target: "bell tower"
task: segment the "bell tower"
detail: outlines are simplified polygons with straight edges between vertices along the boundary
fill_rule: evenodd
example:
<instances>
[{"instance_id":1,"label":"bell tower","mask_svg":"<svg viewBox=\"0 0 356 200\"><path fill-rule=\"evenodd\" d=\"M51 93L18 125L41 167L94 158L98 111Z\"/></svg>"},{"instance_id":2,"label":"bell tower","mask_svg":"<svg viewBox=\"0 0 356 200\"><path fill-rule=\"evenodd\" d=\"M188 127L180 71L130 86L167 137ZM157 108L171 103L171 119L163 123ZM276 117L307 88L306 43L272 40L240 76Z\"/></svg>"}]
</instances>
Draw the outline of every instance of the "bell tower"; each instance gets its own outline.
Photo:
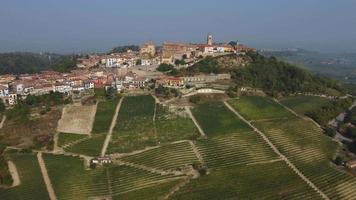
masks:
<instances>
[{"instance_id":1,"label":"bell tower","mask_svg":"<svg viewBox=\"0 0 356 200\"><path fill-rule=\"evenodd\" d=\"M208 34L207 39L207 44L209 45L213 45L213 36L210 34Z\"/></svg>"}]
</instances>

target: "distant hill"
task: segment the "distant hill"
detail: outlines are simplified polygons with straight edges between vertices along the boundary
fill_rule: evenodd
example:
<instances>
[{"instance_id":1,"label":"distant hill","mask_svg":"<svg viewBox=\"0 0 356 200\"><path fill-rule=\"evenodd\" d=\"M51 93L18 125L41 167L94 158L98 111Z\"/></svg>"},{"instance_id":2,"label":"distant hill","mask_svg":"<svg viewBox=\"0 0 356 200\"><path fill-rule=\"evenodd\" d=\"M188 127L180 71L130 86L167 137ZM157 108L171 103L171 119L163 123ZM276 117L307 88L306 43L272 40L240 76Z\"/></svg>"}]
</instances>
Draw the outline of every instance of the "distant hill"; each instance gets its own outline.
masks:
<instances>
[{"instance_id":1,"label":"distant hill","mask_svg":"<svg viewBox=\"0 0 356 200\"><path fill-rule=\"evenodd\" d=\"M274 57L267 57L255 52L249 52L245 55L231 55L215 57L216 58L208 57L188 68L182 72L191 74L196 73L223 73L230 72L237 85L256 87L262 89L271 95L296 93L301 92L326 93L331 95L338 94L343 91L340 85L337 81L319 75L315 75L304 69L279 60Z\"/></svg>"},{"instance_id":2,"label":"distant hill","mask_svg":"<svg viewBox=\"0 0 356 200\"><path fill-rule=\"evenodd\" d=\"M19 52L13 53L0 53L0 74L14 74L31 73L35 73L44 70L53 70L62 72L67 71L76 67L76 56L70 55L46 54L29 53Z\"/></svg>"},{"instance_id":3,"label":"distant hill","mask_svg":"<svg viewBox=\"0 0 356 200\"><path fill-rule=\"evenodd\" d=\"M356 53L322 53L300 49L283 49L285 50L271 51L261 51L261 54L268 56L272 56L290 63L304 68L309 69L313 72L342 80L347 83L356 83Z\"/></svg>"}]
</instances>

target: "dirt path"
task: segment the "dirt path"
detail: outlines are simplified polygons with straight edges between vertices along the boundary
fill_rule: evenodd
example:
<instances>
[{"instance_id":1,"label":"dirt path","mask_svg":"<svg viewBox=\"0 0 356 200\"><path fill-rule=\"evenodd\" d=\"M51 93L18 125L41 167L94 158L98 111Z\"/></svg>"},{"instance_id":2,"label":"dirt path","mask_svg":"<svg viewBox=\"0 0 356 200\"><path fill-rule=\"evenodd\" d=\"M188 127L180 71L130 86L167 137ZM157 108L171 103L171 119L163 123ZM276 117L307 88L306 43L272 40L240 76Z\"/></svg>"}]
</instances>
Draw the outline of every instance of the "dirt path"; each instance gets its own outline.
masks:
<instances>
[{"instance_id":1,"label":"dirt path","mask_svg":"<svg viewBox=\"0 0 356 200\"><path fill-rule=\"evenodd\" d=\"M3 115L2 119L0 123L0 130L2 128L6 119L6 115Z\"/></svg>"},{"instance_id":2,"label":"dirt path","mask_svg":"<svg viewBox=\"0 0 356 200\"><path fill-rule=\"evenodd\" d=\"M118 153L110 154L110 156L114 158L118 158L132 155L143 153L143 152L158 148L159 148L167 144L176 144L185 142L189 142L189 140L177 140L179 141L169 142L171 143L166 143L161 145L146 147L145 148L141 150L137 150L127 153Z\"/></svg>"},{"instance_id":3,"label":"dirt path","mask_svg":"<svg viewBox=\"0 0 356 200\"><path fill-rule=\"evenodd\" d=\"M113 117L109 131L103 145L101 153L101 156L104 156L106 153L109 143L111 139L113 130L116 124L116 123L118 116L119 111L124 98L125 97L122 97L116 107L115 113Z\"/></svg>"},{"instance_id":4,"label":"dirt path","mask_svg":"<svg viewBox=\"0 0 356 200\"><path fill-rule=\"evenodd\" d=\"M38 162L40 167L45 184L50 198L52 200L57 200L57 198L56 196L50 180L42 155L42 152L38 152L37 155Z\"/></svg>"},{"instance_id":5,"label":"dirt path","mask_svg":"<svg viewBox=\"0 0 356 200\"><path fill-rule=\"evenodd\" d=\"M184 178L182 182L180 182L171 189L168 194L167 194L160 200L166 200L170 199L173 195L179 191L179 189L186 185L190 182L191 178L192 177L187 176L189 177Z\"/></svg>"},{"instance_id":6,"label":"dirt path","mask_svg":"<svg viewBox=\"0 0 356 200\"><path fill-rule=\"evenodd\" d=\"M300 117L300 115L293 110L279 102L277 99L273 99L275 102L284 108L289 111L294 115L298 117Z\"/></svg>"},{"instance_id":7,"label":"dirt path","mask_svg":"<svg viewBox=\"0 0 356 200\"><path fill-rule=\"evenodd\" d=\"M200 133L203 138L207 138L206 134L205 133L198 123L194 116L193 115L189 107L186 106L185 109L188 114L192 120L194 124L195 124L198 129Z\"/></svg>"},{"instance_id":8,"label":"dirt path","mask_svg":"<svg viewBox=\"0 0 356 200\"><path fill-rule=\"evenodd\" d=\"M12 186L10 187L15 187L21 184L20 178L15 164L11 161L8 161L8 168L10 173L13 180Z\"/></svg>"},{"instance_id":9,"label":"dirt path","mask_svg":"<svg viewBox=\"0 0 356 200\"><path fill-rule=\"evenodd\" d=\"M300 171L294 165L289 159L280 152L274 144L270 141L266 135L254 126L248 121L243 117L232 107L225 101L224 103L229 110L230 110L243 121L249 125L250 127L254 129L254 131L258 133L264 140L273 150L283 161L285 161L288 166L303 180L313 189L324 199L327 200L329 200L329 197L325 194L312 182Z\"/></svg>"},{"instance_id":10,"label":"dirt path","mask_svg":"<svg viewBox=\"0 0 356 200\"><path fill-rule=\"evenodd\" d=\"M166 170L154 168L143 165L138 164L126 161L120 160L114 160L113 163L119 165L123 165L138 169L139 169L153 173L159 174L162 175L166 175L170 174L177 175L184 175L184 173L180 171L172 170Z\"/></svg>"}]
</instances>

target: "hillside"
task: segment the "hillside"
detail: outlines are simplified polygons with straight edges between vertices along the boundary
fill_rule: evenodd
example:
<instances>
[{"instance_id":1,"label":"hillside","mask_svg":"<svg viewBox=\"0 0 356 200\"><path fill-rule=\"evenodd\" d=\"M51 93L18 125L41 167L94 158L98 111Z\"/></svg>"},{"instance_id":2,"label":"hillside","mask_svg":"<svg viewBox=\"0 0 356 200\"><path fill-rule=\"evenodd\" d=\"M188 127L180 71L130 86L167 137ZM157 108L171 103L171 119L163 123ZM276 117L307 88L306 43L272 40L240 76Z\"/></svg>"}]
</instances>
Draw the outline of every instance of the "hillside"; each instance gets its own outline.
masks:
<instances>
[{"instance_id":1,"label":"hillside","mask_svg":"<svg viewBox=\"0 0 356 200\"><path fill-rule=\"evenodd\" d=\"M303 93L307 92L318 93L325 93L331 95L336 95L343 91L339 83L329 78L313 74L306 70L285 62L277 60L275 57L266 57L254 52L250 52L245 55L230 55L211 58L213 57L207 57L194 65L182 71L190 74L199 73L231 73L237 85L254 87L263 89L266 92L272 95L275 95L279 93L286 94L302 92Z\"/></svg>"},{"instance_id":2,"label":"hillside","mask_svg":"<svg viewBox=\"0 0 356 200\"><path fill-rule=\"evenodd\" d=\"M348 83L356 83L356 75L355 71L356 67L356 53L323 53L305 50L303 49L285 49L287 50L270 51L266 51L260 52L266 56L273 56L277 58L290 63L310 70L313 72L341 80Z\"/></svg>"},{"instance_id":3,"label":"hillside","mask_svg":"<svg viewBox=\"0 0 356 200\"><path fill-rule=\"evenodd\" d=\"M76 57L71 55L46 54L42 54L19 52L14 53L0 53L0 74L14 74L31 73L35 73L44 70L53 70L62 72L70 70L76 66Z\"/></svg>"}]
</instances>

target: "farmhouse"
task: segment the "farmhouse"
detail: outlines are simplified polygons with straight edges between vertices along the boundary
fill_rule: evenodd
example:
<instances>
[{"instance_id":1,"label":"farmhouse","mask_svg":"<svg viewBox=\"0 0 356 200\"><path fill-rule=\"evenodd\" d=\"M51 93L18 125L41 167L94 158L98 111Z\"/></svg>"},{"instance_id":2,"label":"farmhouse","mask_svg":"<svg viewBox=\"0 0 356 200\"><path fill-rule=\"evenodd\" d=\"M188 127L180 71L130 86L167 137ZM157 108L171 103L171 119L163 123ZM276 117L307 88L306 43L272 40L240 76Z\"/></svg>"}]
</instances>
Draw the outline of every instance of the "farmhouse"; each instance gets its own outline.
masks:
<instances>
[{"instance_id":1,"label":"farmhouse","mask_svg":"<svg viewBox=\"0 0 356 200\"><path fill-rule=\"evenodd\" d=\"M112 161L110 157L109 156L106 156L102 157L98 157L91 160L91 163L96 164L102 165L104 164L108 164L112 163Z\"/></svg>"}]
</instances>

